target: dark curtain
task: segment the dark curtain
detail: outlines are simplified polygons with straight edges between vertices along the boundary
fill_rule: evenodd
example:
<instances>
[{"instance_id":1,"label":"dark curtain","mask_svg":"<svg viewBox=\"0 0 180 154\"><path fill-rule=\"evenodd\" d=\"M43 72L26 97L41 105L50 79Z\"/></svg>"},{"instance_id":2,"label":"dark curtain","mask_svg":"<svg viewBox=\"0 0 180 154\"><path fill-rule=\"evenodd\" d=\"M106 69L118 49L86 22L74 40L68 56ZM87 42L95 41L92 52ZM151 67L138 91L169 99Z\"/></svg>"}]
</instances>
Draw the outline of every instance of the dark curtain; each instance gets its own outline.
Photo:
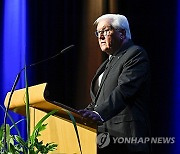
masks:
<instances>
[{"instance_id":1,"label":"dark curtain","mask_svg":"<svg viewBox=\"0 0 180 154\"><path fill-rule=\"evenodd\" d=\"M65 53L50 61L41 64L34 67L29 70L29 76L30 85L33 85L45 82L47 82L49 87L50 94L49 98L60 102L75 108L74 100L75 94L75 86L78 67L78 61L79 59L78 54L80 43L78 38L81 33L80 28L81 27L80 23L81 15L82 15L80 3L76 3L76 0L66 1L62 1L56 0L50 1L46 0L40 1L32 0L28 2L28 19L27 17L28 25L28 36L29 34L28 46L27 44L29 54L28 63L30 64L40 60L45 59L54 55L61 51L64 48L72 44L76 45L73 49Z\"/></svg>"}]
</instances>

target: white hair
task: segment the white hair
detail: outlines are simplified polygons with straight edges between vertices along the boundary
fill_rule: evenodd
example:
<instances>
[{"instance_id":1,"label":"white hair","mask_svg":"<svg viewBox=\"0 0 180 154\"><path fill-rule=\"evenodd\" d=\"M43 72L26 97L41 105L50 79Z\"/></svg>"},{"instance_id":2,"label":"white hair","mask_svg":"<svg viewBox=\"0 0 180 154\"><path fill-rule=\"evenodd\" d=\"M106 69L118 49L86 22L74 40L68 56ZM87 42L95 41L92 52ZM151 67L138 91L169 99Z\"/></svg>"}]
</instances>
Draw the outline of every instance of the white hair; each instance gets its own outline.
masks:
<instances>
[{"instance_id":1,"label":"white hair","mask_svg":"<svg viewBox=\"0 0 180 154\"><path fill-rule=\"evenodd\" d=\"M123 29L126 31L126 37L130 39L131 39L131 34L128 21L126 17L124 15L114 14L106 14L101 16L93 23L97 26L99 24L100 20L105 19L110 19L111 21L111 25L113 28L117 28L118 30L118 28Z\"/></svg>"}]
</instances>

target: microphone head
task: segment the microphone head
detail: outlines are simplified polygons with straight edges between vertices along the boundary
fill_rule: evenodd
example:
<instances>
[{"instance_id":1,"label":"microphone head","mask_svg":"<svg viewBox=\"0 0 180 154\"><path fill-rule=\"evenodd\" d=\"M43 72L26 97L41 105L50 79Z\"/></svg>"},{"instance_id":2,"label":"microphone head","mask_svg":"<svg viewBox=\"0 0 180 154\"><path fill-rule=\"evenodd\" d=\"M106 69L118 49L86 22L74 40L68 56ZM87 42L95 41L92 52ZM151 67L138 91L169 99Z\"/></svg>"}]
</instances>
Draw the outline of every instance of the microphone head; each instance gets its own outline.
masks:
<instances>
[{"instance_id":1,"label":"microphone head","mask_svg":"<svg viewBox=\"0 0 180 154\"><path fill-rule=\"evenodd\" d=\"M66 52L70 49L74 47L75 45L73 45L73 44L69 46L64 49L59 53L62 54Z\"/></svg>"}]
</instances>

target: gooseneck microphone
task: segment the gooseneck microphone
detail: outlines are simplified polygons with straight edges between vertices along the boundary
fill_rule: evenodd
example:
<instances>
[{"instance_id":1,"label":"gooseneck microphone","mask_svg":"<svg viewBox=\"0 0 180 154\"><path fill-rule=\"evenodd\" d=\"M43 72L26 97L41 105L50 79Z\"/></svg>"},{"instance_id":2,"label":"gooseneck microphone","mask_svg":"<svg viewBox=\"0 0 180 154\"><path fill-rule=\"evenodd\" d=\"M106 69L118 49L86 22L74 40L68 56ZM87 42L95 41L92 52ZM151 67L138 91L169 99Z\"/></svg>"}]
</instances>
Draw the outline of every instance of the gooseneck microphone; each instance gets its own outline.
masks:
<instances>
[{"instance_id":1,"label":"gooseneck microphone","mask_svg":"<svg viewBox=\"0 0 180 154\"><path fill-rule=\"evenodd\" d=\"M34 66L39 64L50 60L55 58L61 54L65 53L75 46L76 45L71 45L65 48L55 55L46 59L39 61L30 65L26 67L27 68ZM20 72L25 69L25 66L24 68L20 71Z\"/></svg>"},{"instance_id":2,"label":"gooseneck microphone","mask_svg":"<svg viewBox=\"0 0 180 154\"><path fill-rule=\"evenodd\" d=\"M14 92L18 82L20 78L21 72L24 70L37 65L42 63L53 59L60 55L65 53L70 50L70 49L74 47L74 45L71 45L65 48L55 55L46 59L44 59L40 61L34 63L27 66L26 66L20 70L16 77L10 92L10 94L7 106L5 111L4 120L4 147L7 148L6 139L6 127L7 119L7 115L9 108L12 96Z\"/></svg>"}]
</instances>

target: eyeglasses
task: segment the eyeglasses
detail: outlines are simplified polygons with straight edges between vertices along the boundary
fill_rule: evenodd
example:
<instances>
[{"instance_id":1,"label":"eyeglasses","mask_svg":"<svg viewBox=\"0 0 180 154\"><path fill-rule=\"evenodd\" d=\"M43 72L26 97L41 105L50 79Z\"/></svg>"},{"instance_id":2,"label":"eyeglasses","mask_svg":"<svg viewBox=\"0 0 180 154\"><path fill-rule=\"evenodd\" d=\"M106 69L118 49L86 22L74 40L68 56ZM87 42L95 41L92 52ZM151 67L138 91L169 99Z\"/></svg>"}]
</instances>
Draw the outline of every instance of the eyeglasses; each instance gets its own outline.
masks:
<instances>
[{"instance_id":1,"label":"eyeglasses","mask_svg":"<svg viewBox=\"0 0 180 154\"><path fill-rule=\"evenodd\" d=\"M112 26L109 26L109 28L103 30L95 31L95 35L96 35L96 37L98 37L99 38L101 35L106 36L111 34L111 30L121 31L121 29L117 28L117 29L113 28ZM122 30L123 30L123 29Z\"/></svg>"},{"instance_id":2,"label":"eyeglasses","mask_svg":"<svg viewBox=\"0 0 180 154\"><path fill-rule=\"evenodd\" d=\"M112 29L113 28L109 28L107 29L96 31L95 32L96 37L98 37L98 39L101 35L105 36L110 35L110 33Z\"/></svg>"}]
</instances>

